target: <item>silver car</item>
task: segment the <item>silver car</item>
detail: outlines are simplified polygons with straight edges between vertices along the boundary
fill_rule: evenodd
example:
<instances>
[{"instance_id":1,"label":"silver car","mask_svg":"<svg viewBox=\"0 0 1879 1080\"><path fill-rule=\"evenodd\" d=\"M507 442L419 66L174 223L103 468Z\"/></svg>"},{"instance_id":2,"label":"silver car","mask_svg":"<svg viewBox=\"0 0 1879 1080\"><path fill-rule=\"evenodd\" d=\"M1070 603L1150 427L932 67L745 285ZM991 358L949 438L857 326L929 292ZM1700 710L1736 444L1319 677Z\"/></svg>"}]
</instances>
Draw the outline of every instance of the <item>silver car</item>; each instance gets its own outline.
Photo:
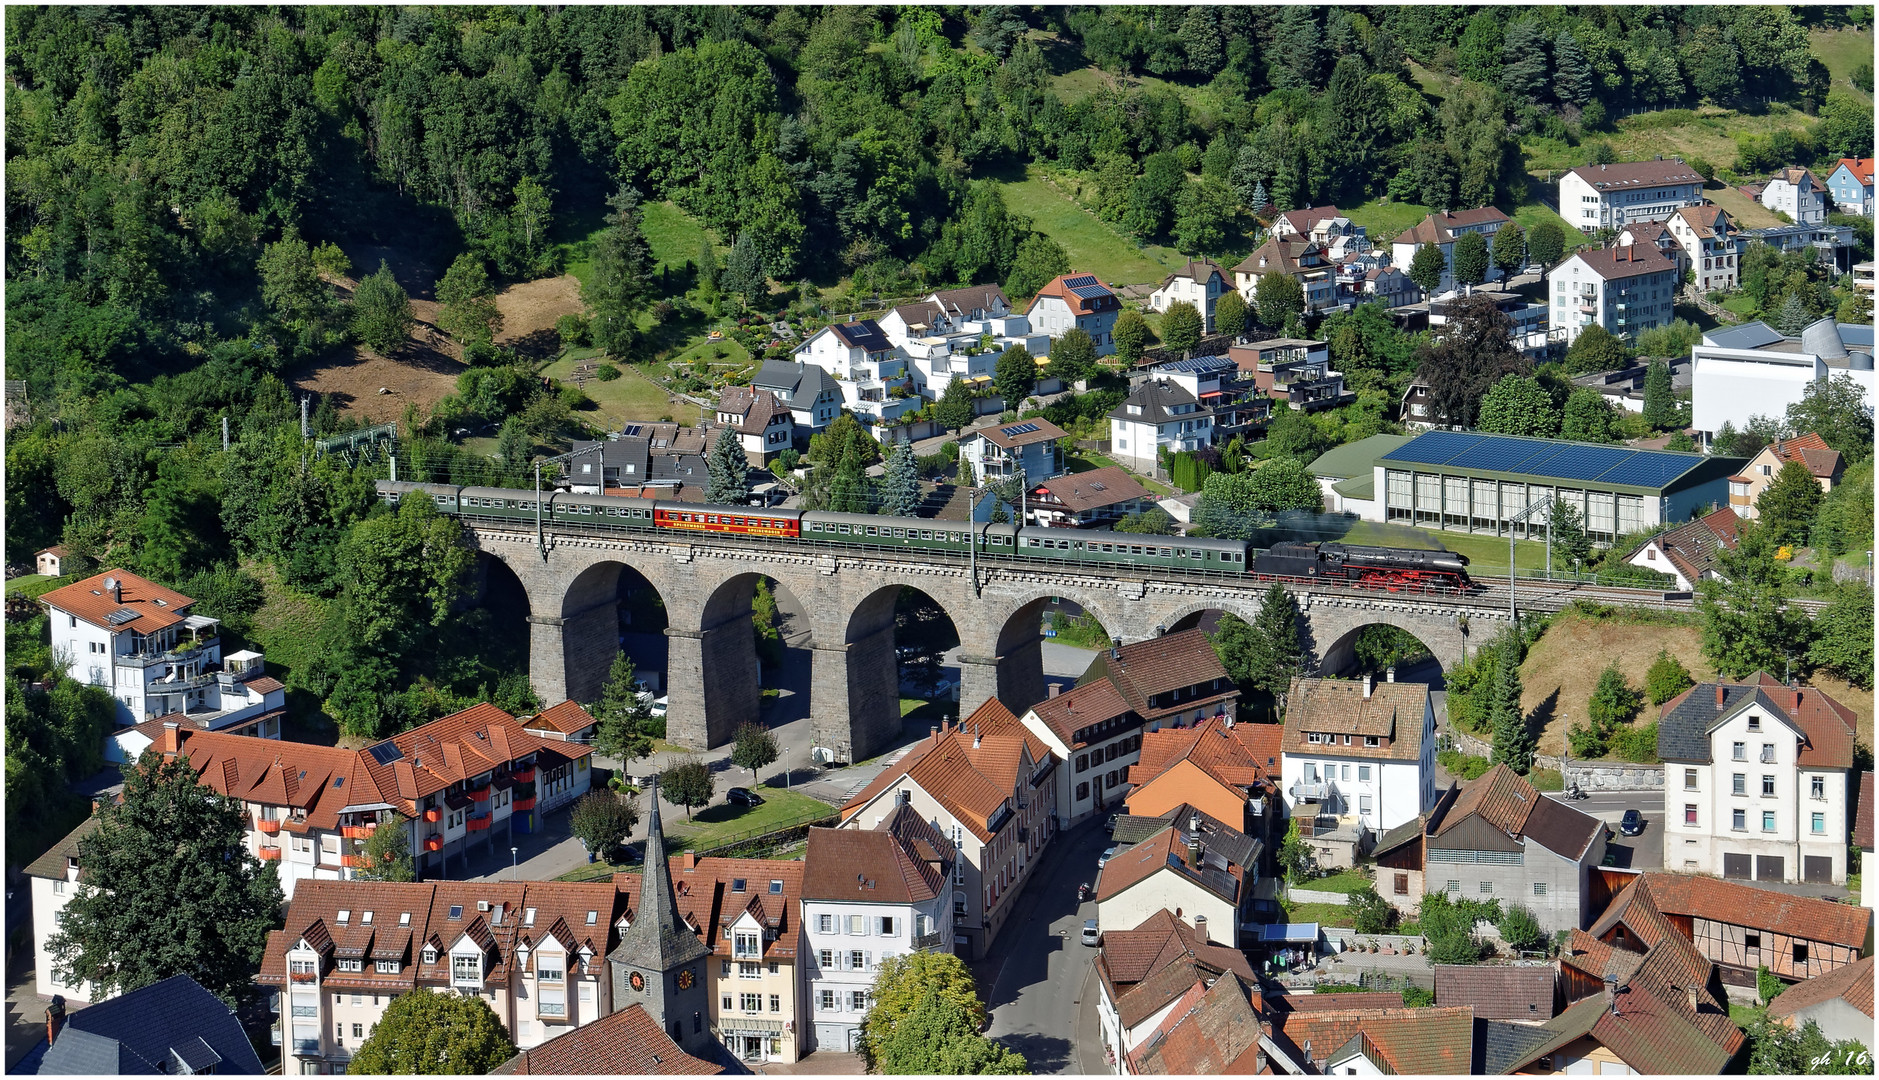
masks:
<instances>
[{"instance_id":1,"label":"silver car","mask_svg":"<svg viewBox=\"0 0 1879 1080\"><path fill-rule=\"evenodd\" d=\"M1082 944L1086 946L1098 946L1100 942L1100 934L1097 920L1092 919L1084 921L1081 937Z\"/></svg>"}]
</instances>

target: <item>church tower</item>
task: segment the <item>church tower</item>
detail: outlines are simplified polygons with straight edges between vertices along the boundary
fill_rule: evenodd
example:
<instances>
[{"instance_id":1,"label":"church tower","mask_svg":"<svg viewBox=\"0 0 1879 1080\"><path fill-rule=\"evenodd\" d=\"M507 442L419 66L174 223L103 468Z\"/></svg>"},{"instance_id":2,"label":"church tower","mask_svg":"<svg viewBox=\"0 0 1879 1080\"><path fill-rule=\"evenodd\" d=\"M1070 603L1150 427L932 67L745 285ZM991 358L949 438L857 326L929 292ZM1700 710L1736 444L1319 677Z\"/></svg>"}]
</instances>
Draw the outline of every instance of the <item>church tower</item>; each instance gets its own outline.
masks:
<instances>
[{"instance_id":1,"label":"church tower","mask_svg":"<svg viewBox=\"0 0 1879 1080\"><path fill-rule=\"evenodd\" d=\"M710 1028L705 963L711 951L679 916L664 845L656 777L650 786L650 819L637 908L631 923L608 958L612 976L614 1010L641 1004L667 1034L689 1054L715 1060L715 1041Z\"/></svg>"}]
</instances>

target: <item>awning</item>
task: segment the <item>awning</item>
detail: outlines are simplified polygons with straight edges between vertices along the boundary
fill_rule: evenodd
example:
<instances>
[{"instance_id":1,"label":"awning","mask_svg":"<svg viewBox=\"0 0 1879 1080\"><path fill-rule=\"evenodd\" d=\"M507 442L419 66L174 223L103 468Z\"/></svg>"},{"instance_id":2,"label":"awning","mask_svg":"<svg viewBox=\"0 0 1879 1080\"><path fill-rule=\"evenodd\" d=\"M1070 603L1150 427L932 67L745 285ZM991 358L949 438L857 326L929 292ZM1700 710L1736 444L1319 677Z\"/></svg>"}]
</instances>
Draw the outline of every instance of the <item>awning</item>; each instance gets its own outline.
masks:
<instances>
[{"instance_id":1,"label":"awning","mask_svg":"<svg viewBox=\"0 0 1879 1080\"><path fill-rule=\"evenodd\" d=\"M988 383L992 381L992 377L980 375L968 378L965 381L972 383Z\"/></svg>"},{"instance_id":2,"label":"awning","mask_svg":"<svg viewBox=\"0 0 1879 1080\"><path fill-rule=\"evenodd\" d=\"M1260 940L1267 943L1284 944L1315 943L1319 936L1319 924L1314 923L1291 924L1287 923L1266 924L1260 928Z\"/></svg>"}]
</instances>

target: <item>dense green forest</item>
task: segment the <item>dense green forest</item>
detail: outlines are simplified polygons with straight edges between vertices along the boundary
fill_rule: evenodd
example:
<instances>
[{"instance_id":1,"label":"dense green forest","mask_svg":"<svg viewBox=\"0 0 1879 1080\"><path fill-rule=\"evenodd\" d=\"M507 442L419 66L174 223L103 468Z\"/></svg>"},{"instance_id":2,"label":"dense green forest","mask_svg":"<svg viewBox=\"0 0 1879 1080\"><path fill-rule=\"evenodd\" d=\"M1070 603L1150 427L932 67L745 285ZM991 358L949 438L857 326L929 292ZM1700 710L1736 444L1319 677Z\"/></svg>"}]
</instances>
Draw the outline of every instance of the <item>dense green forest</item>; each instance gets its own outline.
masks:
<instances>
[{"instance_id":1,"label":"dense green forest","mask_svg":"<svg viewBox=\"0 0 1879 1080\"><path fill-rule=\"evenodd\" d=\"M1249 236L1250 210L1388 198L1437 208L1532 202L1523 140L1541 137L1590 156L1621 113L1705 106L1806 115L1798 133L1744 145L1744 169L1768 155L1804 163L1872 152L1872 104L1836 83L1810 47L1810 30L1871 24L1871 7L1421 7L259 7L8 7L6 31L6 376L25 391L6 449L8 562L62 541L80 565L121 565L182 588L242 635L268 584L315 603L304 657L287 672L302 717L327 712L356 734L388 733L478 695L525 701L520 651L486 648L489 614L461 611L468 570L444 558L449 524L375 509L370 484L383 467L309 453L290 386L296 367L356 341L391 351L411 326L410 302L388 270L347 265L341 243L425 250L441 268L439 321L471 362L439 415L404 415L408 467L450 477L462 453L442 438L448 417L503 424L499 470L519 477L533 440L559 431L580 399L544 386L491 341L490 289L563 271L576 251L591 262L584 318L568 328L624 360L644 359L640 327L697 284L754 299L846 283L854 290L997 281L1021 297L1070 265L1063 246L1006 204L999 185L1039 166L1090 185L1099 217L1134 240L1217 254ZM92 768L98 703L72 690L22 697L10 687L46 671L42 626L9 624L8 785L49 759ZM689 278L654 269L640 226L641 205L670 199L728 248L721 274L709 243ZM1342 318L1339 363L1405 377L1417 361L1372 311ZM1289 427L1305 449L1378 430L1388 395L1378 389L1358 414ZM1786 265L1761 299L1770 305L1817 283ZM310 419L317 435L343 426L324 402ZM1063 80L1088 75L1095 85L1067 94Z\"/></svg>"}]
</instances>

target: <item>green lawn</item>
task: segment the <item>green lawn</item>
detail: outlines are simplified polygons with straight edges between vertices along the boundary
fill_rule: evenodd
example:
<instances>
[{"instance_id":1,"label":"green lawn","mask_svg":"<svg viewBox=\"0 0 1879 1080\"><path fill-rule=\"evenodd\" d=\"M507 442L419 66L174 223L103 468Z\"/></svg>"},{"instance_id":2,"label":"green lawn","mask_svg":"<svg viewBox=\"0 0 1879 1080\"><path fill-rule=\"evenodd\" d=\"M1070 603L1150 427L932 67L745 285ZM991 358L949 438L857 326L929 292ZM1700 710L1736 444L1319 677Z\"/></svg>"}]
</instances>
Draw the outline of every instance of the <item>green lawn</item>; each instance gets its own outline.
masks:
<instances>
[{"instance_id":1,"label":"green lawn","mask_svg":"<svg viewBox=\"0 0 1879 1080\"><path fill-rule=\"evenodd\" d=\"M1741 293L1735 293L1726 296L1721 305L1725 309L1735 313L1746 319L1754 318L1758 309L1751 298Z\"/></svg>"},{"instance_id":2,"label":"green lawn","mask_svg":"<svg viewBox=\"0 0 1879 1080\"><path fill-rule=\"evenodd\" d=\"M1566 248L1569 252L1576 246L1589 242L1590 238L1567 222L1550 208L1536 201L1520 205L1513 210L1510 216L1529 233L1537 225L1543 222L1550 222L1561 227L1565 234Z\"/></svg>"},{"instance_id":3,"label":"green lawn","mask_svg":"<svg viewBox=\"0 0 1879 1080\"><path fill-rule=\"evenodd\" d=\"M1527 169L1536 175L1557 174L1586 164L1590 159L1590 144L1601 141L1611 144L1617 161L1646 161L1658 155L1703 158L1719 168L1728 168L1736 158L1736 134L1765 135L1784 130L1798 135L1814 122L1799 111L1775 106L1765 113L1751 114L1706 105L1698 109L1661 110L1634 115L1618 121L1614 130L1587 133L1577 147L1558 139L1530 135L1521 141Z\"/></svg>"},{"instance_id":4,"label":"green lawn","mask_svg":"<svg viewBox=\"0 0 1879 1080\"><path fill-rule=\"evenodd\" d=\"M1343 208L1346 216L1355 224L1364 227L1372 244L1382 244L1424 220L1433 209L1416 203L1372 199L1353 207Z\"/></svg>"},{"instance_id":5,"label":"green lawn","mask_svg":"<svg viewBox=\"0 0 1879 1080\"><path fill-rule=\"evenodd\" d=\"M724 250L701 224L674 203L668 201L645 204L642 215L642 230L654 257L659 263L666 266L683 267L688 260L696 262L706 242L712 242L714 249L722 256Z\"/></svg>"},{"instance_id":6,"label":"green lawn","mask_svg":"<svg viewBox=\"0 0 1879 1080\"><path fill-rule=\"evenodd\" d=\"M631 365L619 365L622 373L620 378L605 383L589 375L581 388L596 403L596 410L577 415L589 422L610 430L616 430L626 422L653 422L663 418L690 421L695 408L687 403L671 401L663 389L650 381ZM570 350L561 357L545 366L540 373L574 386L573 368L578 364L594 358L596 350Z\"/></svg>"},{"instance_id":7,"label":"green lawn","mask_svg":"<svg viewBox=\"0 0 1879 1080\"><path fill-rule=\"evenodd\" d=\"M833 807L809 796L760 785L753 789L765 799L764 804L755 807L735 806L724 803L701 809L690 819L675 819L667 822L667 849L673 853L688 850L705 850L731 839L777 830L836 813ZM732 786L749 786L749 770L734 768L717 780L720 790Z\"/></svg>"},{"instance_id":8,"label":"green lawn","mask_svg":"<svg viewBox=\"0 0 1879 1080\"><path fill-rule=\"evenodd\" d=\"M1421 89L1424 94L1439 101L1445 98L1449 89L1459 80L1454 76L1442 74L1421 66L1411 59L1406 62L1412 81Z\"/></svg>"},{"instance_id":9,"label":"green lawn","mask_svg":"<svg viewBox=\"0 0 1879 1080\"><path fill-rule=\"evenodd\" d=\"M1051 80L1051 88L1062 102L1069 104L1105 88L1121 85L1135 92L1170 91L1180 98L1196 122L1205 128L1211 128L1219 112L1219 99L1208 86L1191 86L1161 79L1149 74L1130 75L1119 79L1092 65L1057 74Z\"/></svg>"},{"instance_id":10,"label":"green lawn","mask_svg":"<svg viewBox=\"0 0 1879 1080\"><path fill-rule=\"evenodd\" d=\"M1155 245L1141 247L1048 183L1034 167L1024 180L1003 183L1002 191L1009 210L1032 217L1035 229L1048 235L1065 249L1074 270L1095 274L1104 281L1124 284L1158 281L1183 261L1176 251Z\"/></svg>"},{"instance_id":11,"label":"green lawn","mask_svg":"<svg viewBox=\"0 0 1879 1080\"><path fill-rule=\"evenodd\" d=\"M1834 88L1849 92L1868 101L1871 96L1853 85L1850 80L1852 69L1861 63L1872 64L1875 42L1873 29L1861 30L1816 28L1810 32L1810 51L1824 62L1832 75Z\"/></svg>"},{"instance_id":12,"label":"green lawn","mask_svg":"<svg viewBox=\"0 0 1879 1080\"><path fill-rule=\"evenodd\" d=\"M264 652L268 674L292 686L292 675L313 661L318 646L319 631L326 617L327 601L298 592L280 580L272 564L249 562L240 567L263 583L263 602L252 618L254 646ZM325 717L319 700L308 691L292 687L286 694L290 720L305 726L324 727L331 723Z\"/></svg>"},{"instance_id":13,"label":"green lawn","mask_svg":"<svg viewBox=\"0 0 1879 1080\"><path fill-rule=\"evenodd\" d=\"M34 574L21 575L7 582L5 591L8 596L16 595L34 598L50 590L50 583L59 580L51 575Z\"/></svg>"},{"instance_id":14,"label":"green lawn","mask_svg":"<svg viewBox=\"0 0 1879 1080\"><path fill-rule=\"evenodd\" d=\"M1740 1028L1746 1029L1763 1015L1763 1010L1757 1007L1738 1004L1731 1002L1728 1007L1731 1021Z\"/></svg>"},{"instance_id":15,"label":"green lawn","mask_svg":"<svg viewBox=\"0 0 1879 1080\"><path fill-rule=\"evenodd\" d=\"M1298 885L1297 887L1309 890L1350 893L1366 887L1374 887L1374 881L1352 870L1344 870L1330 876Z\"/></svg>"},{"instance_id":16,"label":"green lawn","mask_svg":"<svg viewBox=\"0 0 1879 1080\"><path fill-rule=\"evenodd\" d=\"M1316 922L1324 926L1334 926L1349 927L1354 919L1345 905L1322 903L1293 903L1286 905L1286 921L1292 923ZM1296 887L1307 889L1317 888L1317 883L1305 883Z\"/></svg>"}]
</instances>

